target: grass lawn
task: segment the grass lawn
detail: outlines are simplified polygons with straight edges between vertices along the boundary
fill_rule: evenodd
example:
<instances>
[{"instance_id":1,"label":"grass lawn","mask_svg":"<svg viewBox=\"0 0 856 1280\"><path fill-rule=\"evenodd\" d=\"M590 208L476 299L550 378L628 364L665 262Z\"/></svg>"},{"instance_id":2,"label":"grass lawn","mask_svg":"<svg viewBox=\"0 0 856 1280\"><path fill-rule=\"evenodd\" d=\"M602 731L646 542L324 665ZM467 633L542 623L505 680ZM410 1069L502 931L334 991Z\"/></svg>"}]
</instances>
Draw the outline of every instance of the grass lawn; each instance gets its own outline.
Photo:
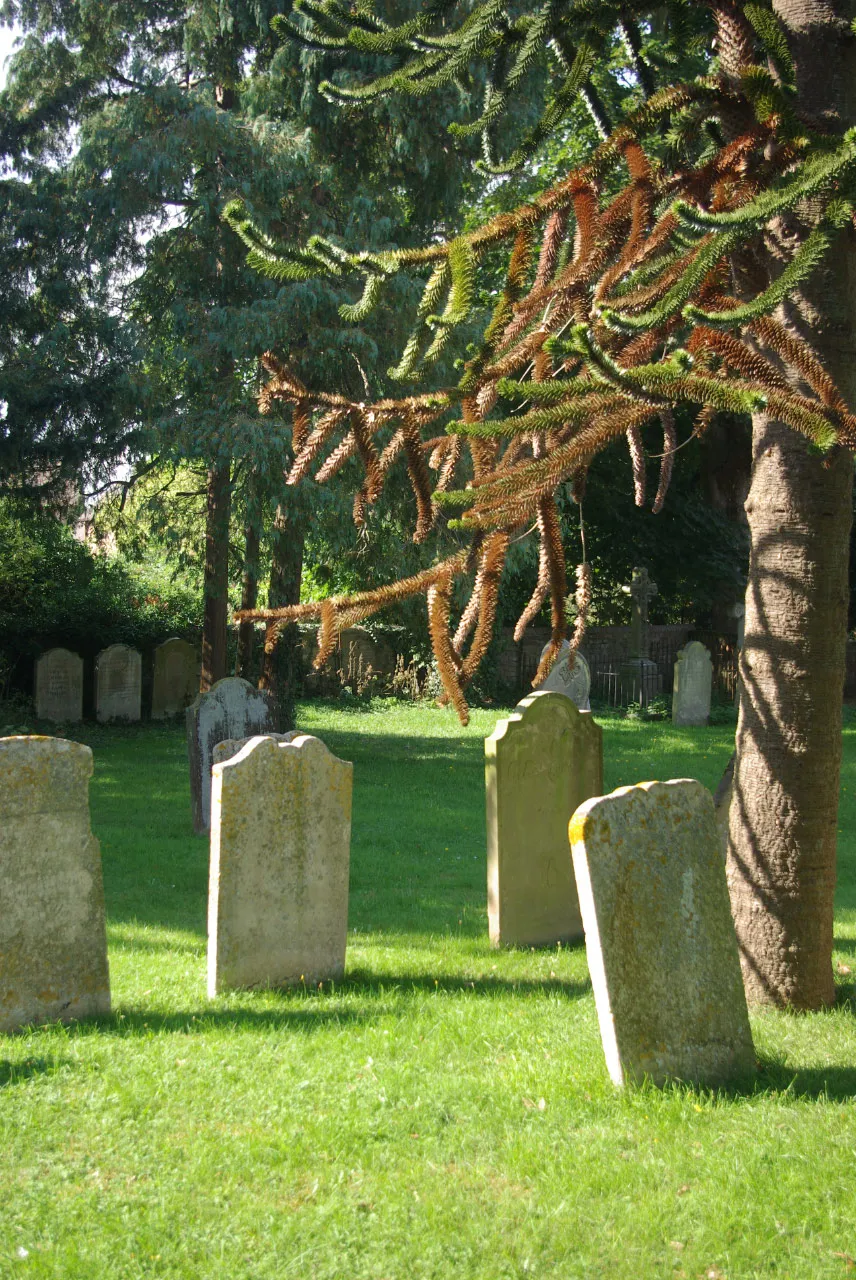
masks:
<instances>
[{"instance_id":1,"label":"grass lawn","mask_svg":"<svg viewBox=\"0 0 856 1280\"><path fill-rule=\"evenodd\" d=\"M333 990L251 993L208 1001L204 993L208 842L192 836L182 729L172 726L81 730L96 754L91 809L104 860L114 1013L109 1019L0 1039L0 1277L168 1277L177 1280L403 1280L555 1277L567 1280L671 1278L846 1277L856 1260L856 999L846 974L836 1009L816 1016L755 1015L752 1028L763 1067L753 1094L734 1095L686 1089L616 1091L605 1070L583 948L494 953L487 942L482 742L498 715L478 710L465 731L448 711L395 705L355 712L315 703L300 708L299 724L355 765L350 924L346 982ZM687 775L715 786L730 753L733 728L691 730L605 718L606 786ZM856 719L846 726L835 960L840 968L856 967Z\"/></svg>"}]
</instances>

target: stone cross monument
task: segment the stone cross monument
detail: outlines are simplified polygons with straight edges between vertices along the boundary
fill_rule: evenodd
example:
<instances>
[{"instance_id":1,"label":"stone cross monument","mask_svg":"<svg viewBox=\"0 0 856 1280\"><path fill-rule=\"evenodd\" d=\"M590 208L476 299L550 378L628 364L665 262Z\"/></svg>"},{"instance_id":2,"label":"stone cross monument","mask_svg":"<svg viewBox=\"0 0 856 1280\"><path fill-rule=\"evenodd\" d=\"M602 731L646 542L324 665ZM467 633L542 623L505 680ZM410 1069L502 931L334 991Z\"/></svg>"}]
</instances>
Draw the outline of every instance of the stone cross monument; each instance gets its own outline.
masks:
<instances>
[{"instance_id":1,"label":"stone cross monument","mask_svg":"<svg viewBox=\"0 0 856 1280\"><path fill-rule=\"evenodd\" d=\"M649 658L649 629L648 608L650 600L658 594L657 585L650 580L647 568L634 568L630 585L621 589L631 596L632 606L631 631L631 657L645 659Z\"/></svg>"},{"instance_id":2,"label":"stone cross monument","mask_svg":"<svg viewBox=\"0 0 856 1280\"><path fill-rule=\"evenodd\" d=\"M631 629L631 659L621 666L620 679L623 696L628 702L639 702L642 707L646 707L650 701L660 690L660 680L657 666L649 657L649 632L648 609L650 600L658 594L657 585L651 581L646 568L634 567L631 583L621 589L631 597L632 606Z\"/></svg>"}]
</instances>

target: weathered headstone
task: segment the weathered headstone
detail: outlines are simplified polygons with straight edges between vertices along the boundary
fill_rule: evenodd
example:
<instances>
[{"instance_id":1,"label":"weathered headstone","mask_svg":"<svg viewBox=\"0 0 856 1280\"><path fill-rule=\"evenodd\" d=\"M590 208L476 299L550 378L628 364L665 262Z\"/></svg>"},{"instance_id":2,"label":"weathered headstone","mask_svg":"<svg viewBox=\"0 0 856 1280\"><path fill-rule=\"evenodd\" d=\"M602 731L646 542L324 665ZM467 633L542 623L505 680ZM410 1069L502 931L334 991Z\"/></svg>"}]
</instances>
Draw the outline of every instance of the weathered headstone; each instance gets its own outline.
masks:
<instances>
[{"instance_id":1,"label":"weathered headstone","mask_svg":"<svg viewBox=\"0 0 856 1280\"><path fill-rule=\"evenodd\" d=\"M237 755L213 767L208 932L208 995L229 989L319 982L343 977L347 929L352 781L353 765L335 758L318 738L298 734L291 743L277 742L271 737L252 737Z\"/></svg>"},{"instance_id":2,"label":"weathered headstone","mask_svg":"<svg viewBox=\"0 0 856 1280\"><path fill-rule=\"evenodd\" d=\"M707 725L710 713L712 678L712 662L710 654L706 647L698 641L691 641L678 653L674 668L672 718L674 725L693 726Z\"/></svg>"},{"instance_id":3,"label":"weathered headstone","mask_svg":"<svg viewBox=\"0 0 856 1280\"><path fill-rule=\"evenodd\" d=\"M567 840L568 820L582 801L603 791L602 731L589 712L580 712L564 694L539 691L522 700L509 718L500 721L485 742L487 831L488 839L488 906L490 937L495 946L541 946L582 938L583 931Z\"/></svg>"},{"instance_id":4,"label":"weathered headstone","mask_svg":"<svg viewBox=\"0 0 856 1280\"><path fill-rule=\"evenodd\" d=\"M216 683L208 692L198 694L186 711L186 730L190 770L190 787L194 829L197 834L205 833L210 827L211 795L211 773L213 750L216 744L227 739L244 738L254 734L264 734L270 729L272 721L272 699L269 693L257 689L241 677L228 677Z\"/></svg>"},{"instance_id":5,"label":"weathered headstone","mask_svg":"<svg viewBox=\"0 0 856 1280\"><path fill-rule=\"evenodd\" d=\"M644 783L585 801L573 816L569 831L585 933L589 966L608 1069L615 1084L649 1077L657 1084L673 1079L716 1085L748 1075L754 1067L754 1053L726 880L725 866L710 792L695 780Z\"/></svg>"},{"instance_id":6,"label":"weathered headstone","mask_svg":"<svg viewBox=\"0 0 856 1280\"><path fill-rule=\"evenodd\" d=\"M215 745L212 755L212 766L227 761L235 756L251 741L260 737L278 743L288 743L300 736L304 736L300 730L292 730L284 733L272 733L256 734L237 739L227 739Z\"/></svg>"},{"instance_id":7,"label":"weathered headstone","mask_svg":"<svg viewBox=\"0 0 856 1280\"><path fill-rule=\"evenodd\" d=\"M623 700L638 702L644 709L660 691L660 678L657 664L650 659L649 652L650 639L649 632L648 607L651 599L658 594L658 588L650 579L646 568L635 567L633 571L631 583L621 589L631 597L630 658L622 664L619 677Z\"/></svg>"},{"instance_id":8,"label":"weathered headstone","mask_svg":"<svg viewBox=\"0 0 856 1280\"><path fill-rule=\"evenodd\" d=\"M76 722L82 719L83 681L83 661L78 655L63 648L54 648L41 655L35 665L35 697L37 718L59 722Z\"/></svg>"},{"instance_id":9,"label":"weathered headstone","mask_svg":"<svg viewBox=\"0 0 856 1280\"><path fill-rule=\"evenodd\" d=\"M139 721L141 713L141 656L139 651L123 644L114 644L101 652L96 659L95 674L95 688L96 718L100 723L114 720Z\"/></svg>"},{"instance_id":10,"label":"weathered headstone","mask_svg":"<svg viewBox=\"0 0 856 1280\"><path fill-rule=\"evenodd\" d=\"M583 654L577 651L573 664L569 657L570 647L569 642L565 640L558 656L546 678L536 689L540 692L557 692L565 695L582 711L590 711L590 699L591 677L589 665ZM542 659L549 646L545 646L541 654Z\"/></svg>"},{"instance_id":11,"label":"weathered headstone","mask_svg":"<svg viewBox=\"0 0 856 1280\"><path fill-rule=\"evenodd\" d=\"M199 676L199 660L195 649L191 644L178 638L172 638L158 645L154 652L154 671L151 719L162 719L183 712L198 692Z\"/></svg>"},{"instance_id":12,"label":"weathered headstone","mask_svg":"<svg viewBox=\"0 0 856 1280\"><path fill-rule=\"evenodd\" d=\"M111 1012L100 852L90 826L88 788L94 765L90 748L59 738L33 736L0 738L0 1032L10 1032L27 1025L57 1020L66 1021Z\"/></svg>"}]
</instances>

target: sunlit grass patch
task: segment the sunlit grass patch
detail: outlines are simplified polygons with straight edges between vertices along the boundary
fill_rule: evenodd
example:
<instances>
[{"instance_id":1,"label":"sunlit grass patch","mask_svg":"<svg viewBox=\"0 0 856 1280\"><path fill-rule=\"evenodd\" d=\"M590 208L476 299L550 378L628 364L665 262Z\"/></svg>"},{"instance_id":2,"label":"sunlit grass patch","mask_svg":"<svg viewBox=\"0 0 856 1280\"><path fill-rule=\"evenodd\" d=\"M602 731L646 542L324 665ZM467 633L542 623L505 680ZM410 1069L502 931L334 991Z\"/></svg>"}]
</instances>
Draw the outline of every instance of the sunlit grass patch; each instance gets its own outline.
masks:
<instances>
[{"instance_id":1,"label":"sunlit grass patch","mask_svg":"<svg viewBox=\"0 0 856 1280\"><path fill-rule=\"evenodd\" d=\"M755 1014L753 1028L762 1069L750 1095L682 1088L615 1091L606 1075L583 947L495 953L486 940L483 741L500 713L477 709L466 731L444 710L388 704L344 712L332 703L302 706L299 723L355 765L350 927L346 980L314 989L235 993L210 1002L205 995L206 841L192 836L183 735L179 726L85 731L94 746L93 821L103 849L114 1008L111 1018L0 1039L0 1276L126 1277L391 1280L630 1277L843 1277L856 1251L852 1191L856 1125L856 1033L851 976L839 972L842 1003L813 1017ZM733 727L697 730L605 717L606 785L688 775L714 788L732 750ZM856 965L856 891L853 796L856 791L856 736L849 724L845 734L836 965Z\"/></svg>"}]
</instances>

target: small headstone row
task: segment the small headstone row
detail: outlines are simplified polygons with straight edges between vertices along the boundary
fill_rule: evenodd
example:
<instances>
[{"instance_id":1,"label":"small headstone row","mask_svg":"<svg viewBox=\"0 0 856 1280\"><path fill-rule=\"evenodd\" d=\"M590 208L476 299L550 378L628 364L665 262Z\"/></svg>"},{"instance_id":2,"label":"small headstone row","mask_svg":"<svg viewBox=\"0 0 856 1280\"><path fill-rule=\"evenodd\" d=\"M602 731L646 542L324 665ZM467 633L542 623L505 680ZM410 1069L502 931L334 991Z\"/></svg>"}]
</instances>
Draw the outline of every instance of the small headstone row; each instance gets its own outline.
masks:
<instances>
[{"instance_id":1,"label":"small headstone row","mask_svg":"<svg viewBox=\"0 0 856 1280\"><path fill-rule=\"evenodd\" d=\"M121 721L134 722L141 719L142 659L138 650L123 644L114 644L97 655L95 666L95 699L96 717L99 722ZM80 656L59 646L41 655L35 664L35 692L36 714L39 719L61 723L73 723L82 720L83 702L83 661ZM182 712L192 700L198 687L199 661L194 647L181 639L170 639L155 649L151 715L153 719L161 719Z\"/></svg>"},{"instance_id":2,"label":"small headstone row","mask_svg":"<svg viewBox=\"0 0 856 1280\"><path fill-rule=\"evenodd\" d=\"M709 650L698 641L691 641L678 653L674 668L672 718L675 725L698 726L707 724L710 714L713 667ZM589 665L582 653L578 652L571 659L569 643L566 639L548 675L538 687L538 691L563 693L579 710L590 710L591 675ZM628 699L646 707L660 691L660 676L656 664L646 658L634 658L623 664L621 671L622 686Z\"/></svg>"},{"instance_id":3,"label":"small headstone row","mask_svg":"<svg viewBox=\"0 0 856 1280\"><path fill-rule=\"evenodd\" d=\"M210 860L208 990L212 996L229 989L316 983L341 978L344 972L347 927L352 765L337 759L315 737L295 734L253 737L214 766L214 814ZM94 766L89 747L63 739L25 736L0 739L0 1034L16 1031L30 1025L110 1014L111 1002L100 850L90 826L88 787ZM238 743L223 744L230 753Z\"/></svg>"}]
</instances>

